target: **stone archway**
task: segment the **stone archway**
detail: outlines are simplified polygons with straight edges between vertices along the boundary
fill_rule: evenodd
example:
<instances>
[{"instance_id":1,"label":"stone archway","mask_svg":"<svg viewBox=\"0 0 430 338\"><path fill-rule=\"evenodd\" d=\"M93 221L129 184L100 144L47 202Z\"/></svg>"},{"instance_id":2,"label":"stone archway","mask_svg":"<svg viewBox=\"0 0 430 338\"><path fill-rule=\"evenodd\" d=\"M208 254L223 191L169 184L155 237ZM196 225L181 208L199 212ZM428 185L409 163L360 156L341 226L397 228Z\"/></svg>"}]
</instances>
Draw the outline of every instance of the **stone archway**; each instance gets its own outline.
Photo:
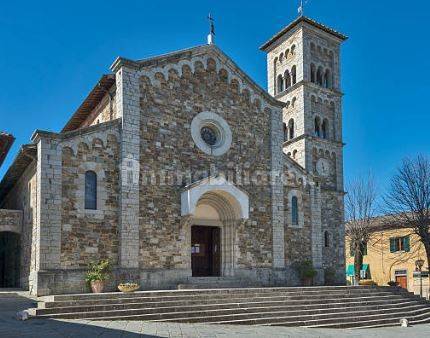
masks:
<instances>
[{"instance_id":1,"label":"stone archway","mask_svg":"<svg viewBox=\"0 0 430 338\"><path fill-rule=\"evenodd\" d=\"M191 255L190 259L193 260L193 255L196 255L196 250L200 250L199 244L196 248L197 242L191 243L192 239L193 227L199 227L200 231L205 230L201 227L207 227L215 230L219 228L219 245L215 242L202 244L204 248L208 247L212 250L219 250L220 256L220 276L233 276L237 257L236 252L236 229L239 223L249 218L249 199L247 194L230 183L222 176L214 178L207 178L190 186L182 193L181 200L182 217L187 217L188 228L187 231L190 237L191 249ZM192 260L190 266L194 269ZM216 264L216 258L212 263ZM208 269L208 271L214 271L214 269ZM210 262L209 258L206 262Z\"/></svg>"},{"instance_id":2,"label":"stone archway","mask_svg":"<svg viewBox=\"0 0 430 338\"><path fill-rule=\"evenodd\" d=\"M5 231L0 233L0 288L11 288L19 286L20 270L20 235L13 232Z\"/></svg>"}]
</instances>

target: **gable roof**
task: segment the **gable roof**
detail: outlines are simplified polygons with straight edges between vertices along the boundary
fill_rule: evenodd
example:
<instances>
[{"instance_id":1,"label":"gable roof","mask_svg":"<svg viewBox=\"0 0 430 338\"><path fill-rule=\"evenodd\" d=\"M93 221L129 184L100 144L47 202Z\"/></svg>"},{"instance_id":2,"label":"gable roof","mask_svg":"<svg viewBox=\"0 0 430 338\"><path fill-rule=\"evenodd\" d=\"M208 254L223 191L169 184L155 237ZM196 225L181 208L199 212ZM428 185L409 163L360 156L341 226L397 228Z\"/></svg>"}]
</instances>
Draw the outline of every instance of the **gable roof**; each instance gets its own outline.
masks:
<instances>
[{"instance_id":1,"label":"gable roof","mask_svg":"<svg viewBox=\"0 0 430 338\"><path fill-rule=\"evenodd\" d=\"M15 138L10 134L8 134L4 132L0 132L0 166L1 166L5 159L11 147L14 142Z\"/></svg>"},{"instance_id":2,"label":"gable roof","mask_svg":"<svg viewBox=\"0 0 430 338\"><path fill-rule=\"evenodd\" d=\"M100 79L77 110L75 112L66 124L62 130L62 132L72 131L76 129L86 120L93 110L99 103L115 82L115 74L104 74Z\"/></svg>"},{"instance_id":3,"label":"gable roof","mask_svg":"<svg viewBox=\"0 0 430 338\"><path fill-rule=\"evenodd\" d=\"M343 41L347 40L348 38L347 36L316 21L305 16L301 16L295 20L273 36L265 43L260 47L260 50L265 51L276 41L285 34L300 24L304 23L308 24L325 32Z\"/></svg>"},{"instance_id":4,"label":"gable roof","mask_svg":"<svg viewBox=\"0 0 430 338\"><path fill-rule=\"evenodd\" d=\"M115 72L121 67L123 66L134 69L142 69L154 67L161 67L166 66L171 63L177 63L182 60L188 59L199 56L208 55L218 59L228 68L234 73L269 103L274 106L280 107L280 108L284 107L286 103L277 100L264 89L260 86L245 73L231 58L215 45L211 44L212 45L202 45L169 53L141 60L132 60L122 57L118 57L111 66L111 70Z\"/></svg>"}]
</instances>

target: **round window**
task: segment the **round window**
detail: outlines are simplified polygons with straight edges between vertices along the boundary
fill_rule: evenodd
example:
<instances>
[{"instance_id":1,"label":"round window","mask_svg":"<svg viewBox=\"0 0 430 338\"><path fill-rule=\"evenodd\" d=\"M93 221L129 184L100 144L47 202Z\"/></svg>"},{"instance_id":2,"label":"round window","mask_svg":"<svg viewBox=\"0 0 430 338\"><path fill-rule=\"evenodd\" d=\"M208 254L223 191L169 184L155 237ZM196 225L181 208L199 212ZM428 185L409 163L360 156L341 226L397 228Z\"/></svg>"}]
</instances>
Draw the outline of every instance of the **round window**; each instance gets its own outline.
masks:
<instances>
[{"instance_id":1,"label":"round window","mask_svg":"<svg viewBox=\"0 0 430 338\"><path fill-rule=\"evenodd\" d=\"M211 126L203 126L200 131L201 136L204 142L208 145L212 147L216 145L218 143L219 139L219 132L215 127Z\"/></svg>"},{"instance_id":2,"label":"round window","mask_svg":"<svg viewBox=\"0 0 430 338\"><path fill-rule=\"evenodd\" d=\"M226 153L230 148L232 141L232 134L229 126L225 120L222 117L215 113L209 112L201 112L194 117L191 124L191 134L194 141L198 148L207 154L214 156L220 156Z\"/></svg>"}]
</instances>

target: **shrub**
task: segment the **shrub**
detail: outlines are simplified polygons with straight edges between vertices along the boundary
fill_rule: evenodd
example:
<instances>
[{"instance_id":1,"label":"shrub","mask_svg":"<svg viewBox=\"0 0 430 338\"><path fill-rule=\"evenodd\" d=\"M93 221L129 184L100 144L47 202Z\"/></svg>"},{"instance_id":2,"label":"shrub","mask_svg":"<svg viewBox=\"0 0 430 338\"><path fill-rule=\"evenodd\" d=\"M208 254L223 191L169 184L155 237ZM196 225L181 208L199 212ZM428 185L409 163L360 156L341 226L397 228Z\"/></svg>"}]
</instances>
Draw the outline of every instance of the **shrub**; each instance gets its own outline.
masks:
<instances>
[{"instance_id":1,"label":"shrub","mask_svg":"<svg viewBox=\"0 0 430 338\"><path fill-rule=\"evenodd\" d=\"M107 279L110 273L111 269L111 264L110 262L107 258L106 260L102 260L98 262L93 262L89 263L88 268L85 279L87 283L91 283L93 281L103 281Z\"/></svg>"},{"instance_id":2,"label":"shrub","mask_svg":"<svg viewBox=\"0 0 430 338\"><path fill-rule=\"evenodd\" d=\"M310 260L306 260L302 262L297 264L296 265L296 269L299 275L299 276L302 280L306 279L310 279L314 278L317 274L317 272L314 268L312 263Z\"/></svg>"}]
</instances>

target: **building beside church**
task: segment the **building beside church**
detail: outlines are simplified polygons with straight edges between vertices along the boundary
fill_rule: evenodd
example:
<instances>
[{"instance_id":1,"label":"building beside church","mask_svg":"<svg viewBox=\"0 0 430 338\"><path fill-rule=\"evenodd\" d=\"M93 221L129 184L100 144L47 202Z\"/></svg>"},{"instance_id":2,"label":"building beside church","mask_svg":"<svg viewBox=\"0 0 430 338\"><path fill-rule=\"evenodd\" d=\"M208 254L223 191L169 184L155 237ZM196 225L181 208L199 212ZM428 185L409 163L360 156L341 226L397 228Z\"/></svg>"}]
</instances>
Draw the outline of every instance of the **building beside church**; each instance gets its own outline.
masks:
<instances>
[{"instance_id":1,"label":"building beside church","mask_svg":"<svg viewBox=\"0 0 430 338\"><path fill-rule=\"evenodd\" d=\"M35 131L29 144L23 145L0 184L0 233L13 233L19 236L19 250L9 255L19 255L19 266L5 272L17 274L16 285L30 290L32 294L43 295L86 291L84 276L88 262L108 258L113 265L112 289L117 283L127 280L140 282L142 289L175 288L177 284L195 281L195 277L218 277L234 281L241 285L297 285L301 282L294 267L309 259L317 272L314 284L345 284L343 205L342 94L340 86L340 48L345 36L306 17L300 17L274 36L260 48L267 53L268 93L260 87L213 43L143 60L115 59L109 74L103 75L84 101L60 132ZM7 214L15 215L14 221L8 220Z\"/></svg>"},{"instance_id":2,"label":"building beside church","mask_svg":"<svg viewBox=\"0 0 430 338\"><path fill-rule=\"evenodd\" d=\"M415 232L413 228L402 225L396 224L397 222L388 216L378 216L374 220L369 240L363 249L363 264L361 273L363 278L371 280L381 286L387 285L390 281L395 282L401 287L424 297L428 299L429 291L429 265L426 258L426 254L424 246ZM354 255L351 245L350 237L346 236L345 241L346 276L348 284L352 284L354 276ZM421 261L422 266L417 265Z\"/></svg>"}]
</instances>

